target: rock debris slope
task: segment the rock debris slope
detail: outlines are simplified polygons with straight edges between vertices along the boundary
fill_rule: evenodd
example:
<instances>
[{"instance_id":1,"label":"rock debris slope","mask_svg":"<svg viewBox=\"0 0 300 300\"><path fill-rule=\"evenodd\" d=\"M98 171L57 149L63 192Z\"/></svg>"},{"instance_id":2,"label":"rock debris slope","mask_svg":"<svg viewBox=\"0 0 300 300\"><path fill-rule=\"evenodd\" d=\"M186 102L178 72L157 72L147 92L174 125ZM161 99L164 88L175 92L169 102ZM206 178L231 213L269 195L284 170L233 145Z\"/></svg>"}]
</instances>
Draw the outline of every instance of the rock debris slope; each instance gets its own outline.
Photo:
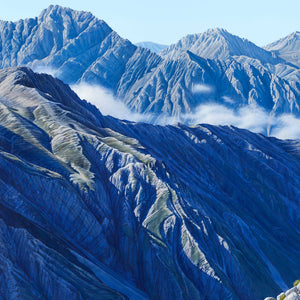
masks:
<instances>
[{"instance_id":1,"label":"rock debris slope","mask_svg":"<svg viewBox=\"0 0 300 300\"><path fill-rule=\"evenodd\" d=\"M26 65L40 72L53 73L65 82L71 84L82 82L101 85L109 89L133 111L145 114L151 113L152 123L165 117L174 117L180 120L184 114L193 113L200 104L215 102L236 109L245 105L254 104L262 107L271 114L292 113L299 115L300 107L300 71L298 67L246 40L233 35L222 29L209 30L203 34L190 35L164 50L159 55L147 49L135 46L129 41L122 38L103 21L96 18L91 13L75 11L71 9L51 5L36 18L21 20L17 22L0 21L0 66L3 67Z\"/></svg>"},{"instance_id":2,"label":"rock debris slope","mask_svg":"<svg viewBox=\"0 0 300 300\"><path fill-rule=\"evenodd\" d=\"M286 289L299 274L300 216L300 146L299 141L283 141L231 127L219 127L208 125L186 126L182 124L175 126L161 126L123 121L104 116L92 105L79 99L68 86L48 75L35 74L28 68L10 68L0 71L0 298L5 299L199 299L258 299L277 294Z\"/></svg>"}]
</instances>

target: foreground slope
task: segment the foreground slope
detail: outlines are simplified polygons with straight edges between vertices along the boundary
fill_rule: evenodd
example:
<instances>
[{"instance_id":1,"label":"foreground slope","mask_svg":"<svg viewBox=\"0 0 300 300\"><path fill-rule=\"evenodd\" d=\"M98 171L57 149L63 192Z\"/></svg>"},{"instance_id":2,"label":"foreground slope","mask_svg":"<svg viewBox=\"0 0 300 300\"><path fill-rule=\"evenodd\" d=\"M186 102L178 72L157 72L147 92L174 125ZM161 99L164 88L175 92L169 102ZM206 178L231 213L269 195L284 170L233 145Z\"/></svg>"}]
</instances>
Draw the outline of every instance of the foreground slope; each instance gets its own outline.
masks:
<instances>
[{"instance_id":1,"label":"foreground slope","mask_svg":"<svg viewBox=\"0 0 300 300\"><path fill-rule=\"evenodd\" d=\"M183 120L182 115L194 112L200 104L215 102L236 109L243 105L256 104L272 114L289 113L300 114L300 69L288 64L280 58L246 40L240 38L220 29L208 31L202 34L187 37L163 51L170 54L161 56L147 49L135 46L129 41L122 38L103 21L98 19L89 13L51 5L36 18L27 19L16 22L0 21L0 68L25 65L37 70L54 74L68 84L80 83L97 84L109 89L115 96L123 101L133 111L145 114L151 113L153 123L165 116ZM208 86L204 91L199 86Z\"/></svg>"},{"instance_id":2,"label":"foreground slope","mask_svg":"<svg viewBox=\"0 0 300 300\"><path fill-rule=\"evenodd\" d=\"M218 127L207 125L188 127L180 124L166 127L126 122L102 115L95 107L79 99L66 85L48 75L39 75L26 68L12 68L0 71L0 269L0 297L11 299L19 298L118 299L257 299L278 294L298 277L299 264L300 154L299 141L283 141L231 127Z\"/></svg>"}]
</instances>

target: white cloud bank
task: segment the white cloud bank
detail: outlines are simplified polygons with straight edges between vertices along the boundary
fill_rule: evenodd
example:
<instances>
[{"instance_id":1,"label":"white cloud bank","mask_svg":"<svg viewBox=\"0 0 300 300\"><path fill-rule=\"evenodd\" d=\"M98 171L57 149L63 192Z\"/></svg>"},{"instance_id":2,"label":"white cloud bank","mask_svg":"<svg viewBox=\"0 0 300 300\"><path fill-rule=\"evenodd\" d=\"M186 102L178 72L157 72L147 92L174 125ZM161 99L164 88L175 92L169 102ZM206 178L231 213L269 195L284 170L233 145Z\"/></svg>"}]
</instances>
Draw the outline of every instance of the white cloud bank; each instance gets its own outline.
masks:
<instances>
[{"instance_id":1,"label":"white cloud bank","mask_svg":"<svg viewBox=\"0 0 300 300\"><path fill-rule=\"evenodd\" d=\"M214 125L231 125L258 133L262 133L266 135L273 136L283 139L300 139L300 119L291 114L283 114L272 118L263 108L257 106L251 105L239 108L236 111L220 104L202 104L196 109L195 113L189 114L184 117L185 121L191 124L206 123Z\"/></svg>"},{"instance_id":2,"label":"white cloud bank","mask_svg":"<svg viewBox=\"0 0 300 300\"><path fill-rule=\"evenodd\" d=\"M257 106L247 106L234 110L223 105L215 103L211 104L200 104L194 113L183 115L180 120L172 117L163 117L156 122L159 124L173 124L179 121L184 122L190 125L205 123L216 125L232 125L241 128L247 129L251 131L277 137L283 139L300 139L300 119L290 114L281 115L273 118L263 109ZM103 115L110 115L117 118L132 121L150 122L153 116L149 114L144 114L134 113L129 110L124 103L114 98L113 94L108 90L99 86L89 85L85 83L78 84L71 87L78 94L80 98L85 99L98 107ZM202 90L208 92L209 87L206 88L202 85L198 85L198 91Z\"/></svg>"},{"instance_id":3,"label":"white cloud bank","mask_svg":"<svg viewBox=\"0 0 300 300\"><path fill-rule=\"evenodd\" d=\"M109 115L120 119L124 119L137 122L140 121L147 121L147 116L142 114L131 112L127 106L122 102L114 97L111 91L102 87L98 85L90 85L86 83L81 83L76 85L70 86L80 98L88 101L96 106L100 110L103 115Z\"/></svg>"},{"instance_id":4,"label":"white cloud bank","mask_svg":"<svg viewBox=\"0 0 300 300\"><path fill-rule=\"evenodd\" d=\"M58 75L58 70L53 68L49 66L37 65L33 66L32 65L32 70L37 73L45 73L50 75L54 77L57 77Z\"/></svg>"},{"instance_id":5,"label":"white cloud bank","mask_svg":"<svg viewBox=\"0 0 300 300\"><path fill-rule=\"evenodd\" d=\"M237 127L248 129L255 132L263 132L267 128L268 122L268 116L261 108L257 107L245 107L241 108L236 111L225 106L218 104L203 104L198 107L195 112L186 116L188 122L194 124L199 122L202 123L206 123L216 125L233 125Z\"/></svg>"},{"instance_id":6,"label":"white cloud bank","mask_svg":"<svg viewBox=\"0 0 300 300\"><path fill-rule=\"evenodd\" d=\"M271 132L271 135L283 139L289 138L290 139L300 139L300 119L292 115L288 115L286 114L279 117L278 117L274 127Z\"/></svg>"}]
</instances>

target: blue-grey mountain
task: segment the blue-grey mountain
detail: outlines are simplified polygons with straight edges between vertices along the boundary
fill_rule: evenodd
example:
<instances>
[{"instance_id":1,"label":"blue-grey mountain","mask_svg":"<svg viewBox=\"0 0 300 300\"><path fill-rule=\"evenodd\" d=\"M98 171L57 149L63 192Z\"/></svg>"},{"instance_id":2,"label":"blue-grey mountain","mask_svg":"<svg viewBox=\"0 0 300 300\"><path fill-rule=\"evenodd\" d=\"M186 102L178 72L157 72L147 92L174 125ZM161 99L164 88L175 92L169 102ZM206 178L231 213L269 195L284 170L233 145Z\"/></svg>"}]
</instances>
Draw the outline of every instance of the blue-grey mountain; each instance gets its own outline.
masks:
<instances>
[{"instance_id":1,"label":"blue-grey mountain","mask_svg":"<svg viewBox=\"0 0 300 300\"><path fill-rule=\"evenodd\" d=\"M273 53L294 64L300 67L300 32L298 31L297 31L277 41L266 46L265 49L272 52Z\"/></svg>"},{"instance_id":2,"label":"blue-grey mountain","mask_svg":"<svg viewBox=\"0 0 300 300\"><path fill-rule=\"evenodd\" d=\"M126 122L104 116L92 105L79 99L73 91L59 80L44 74L36 74L26 68L10 68L0 72L0 299L228 299L262 299L267 296L276 295L287 288L298 277L300 245L300 146L299 141L284 141L232 127L217 127L209 125L188 126L181 124L174 126L162 126Z\"/></svg>"},{"instance_id":3,"label":"blue-grey mountain","mask_svg":"<svg viewBox=\"0 0 300 300\"><path fill-rule=\"evenodd\" d=\"M160 55L175 58L179 57L181 53L188 50L199 56L204 58L224 60L236 56L244 56L249 58L258 59L263 63L278 63L280 60L270 52L259 47L247 40L231 34L224 29L218 28L210 29L205 32L198 34L194 34L188 35L177 42L177 43L170 46L162 51Z\"/></svg>"},{"instance_id":4,"label":"blue-grey mountain","mask_svg":"<svg viewBox=\"0 0 300 300\"><path fill-rule=\"evenodd\" d=\"M279 55L279 52L273 51L267 47L264 49L259 47L246 39L231 34L223 29L217 28L215 29L210 29L205 32L198 34L188 35L180 40L176 43L163 50L160 54L165 57L175 59L183 55L186 51L190 51L199 56L208 59L229 60L234 60L242 64L251 65L260 70L263 70L271 73L290 81L299 81L300 75L299 66L292 61ZM300 50L298 46L298 53Z\"/></svg>"},{"instance_id":5,"label":"blue-grey mountain","mask_svg":"<svg viewBox=\"0 0 300 300\"><path fill-rule=\"evenodd\" d=\"M89 13L76 11L58 6L50 6L37 17L16 22L0 21L0 64L2 68L11 66L26 65L38 71L51 72L68 84L84 82L101 85L109 89L133 111L141 113L151 113L154 120L163 116L174 116L180 119L183 114L192 112L202 103L215 102L229 106L235 109L248 104L257 104L272 114L287 113L299 114L300 104L299 67L269 51L263 49L246 40L233 35L222 29L210 30L201 34L187 36L177 43L163 50L159 55L147 49L135 46L129 41L122 38L103 21L98 19ZM209 87L209 92L202 93L202 85Z\"/></svg>"}]
</instances>

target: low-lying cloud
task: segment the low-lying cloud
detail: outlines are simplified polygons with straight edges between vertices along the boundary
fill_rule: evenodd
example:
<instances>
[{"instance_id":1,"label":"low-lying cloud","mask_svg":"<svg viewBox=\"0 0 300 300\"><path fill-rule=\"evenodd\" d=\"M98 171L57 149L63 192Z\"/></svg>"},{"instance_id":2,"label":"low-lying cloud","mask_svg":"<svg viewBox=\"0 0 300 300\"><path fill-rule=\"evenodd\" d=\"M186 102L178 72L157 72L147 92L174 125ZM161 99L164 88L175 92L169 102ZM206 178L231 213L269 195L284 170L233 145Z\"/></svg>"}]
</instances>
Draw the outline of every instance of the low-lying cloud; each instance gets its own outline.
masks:
<instances>
[{"instance_id":1,"label":"low-lying cloud","mask_svg":"<svg viewBox=\"0 0 300 300\"><path fill-rule=\"evenodd\" d=\"M192 92L195 94L205 94L210 93L214 90L213 89L211 86L204 84L194 84L192 87Z\"/></svg>"},{"instance_id":2,"label":"low-lying cloud","mask_svg":"<svg viewBox=\"0 0 300 300\"><path fill-rule=\"evenodd\" d=\"M300 139L300 119L292 115L285 114L278 117L273 129L272 130L270 135L275 136L281 139L287 139L285 138L294 139Z\"/></svg>"},{"instance_id":3,"label":"low-lying cloud","mask_svg":"<svg viewBox=\"0 0 300 300\"><path fill-rule=\"evenodd\" d=\"M289 114L280 115L275 117L270 117L269 113L262 108L254 105L245 106L235 110L224 105L216 103L202 104L198 106L194 113L184 114L179 118L161 116L155 119L153 115L136 113L131 112L122 101L116 99L110 91L100 86L92 85L82 83L77 85L72 86L73 90L78 94L80 98L85 99L98 107L103 115L109 115L121 119L138 122L152 122L163 125L174 124L177 122L182 122L191 125L205 123L215 125L232 125L241 128L247 129L254 132L277 137L283 139L300 139L300 120L293 115ZM232 98L224 99L226 104L232 101ZM200 89L205 90L202 84Z\"/></svg>"},{"instance_id":4,"label":"low-lying cloud","mask_svg":"<svg viewBox=\"0 0 300 300\"><path fill-rule=\"evenodd\" d=\"M98 85L92 85L85 83L81 83L76 85L70 86L77 94L81 99L84 99L95 105L101 112L104 115L109 115L120 119L124 119L137 122L139 121L143 121L147 122L148 116L141 114L132 112L122 101L116 99L113 95L111 91Z\"/></svg>"},{"instance_id":5,"label":"low-lying cloud","mask_svg":"<svg viewBox=\"0 0 300 300\"><path fill-rule=\"evenodd\" d=\"M236 103L235 102L231 97L227 96L223 96L222 99L223 99L225 103L232 104Z\"/></svg>"},{"instance_id":6,"label":"low-lying cloud","mask_svg":"<svg viewBox=\"0 0 300 300\"><path fill-rule=\"evenodd\" d=\"M54 77L57 77L58 75L58 70L53 68L49 66L37 65L33 66L32 65L32 70L37 73L45 73L50 75Z\"/></svg>"},{"instance_id":7,"label":"low-lying cloud","mask_svg":"<svg viewBox=\"0 0 300 300\"><path fill-rule=\"evenodd\" d=\"M284 114L272 117L261 107L254 105L245 106L235 110L219 104L203 104L198 106L195 112L184 116L184 121L189 124L193 124L206 123L214 125L231 125L258 133L262 133L269 136L274 136L283 139L300 139L300 119L291 114Z\"/></svg>"},{"instance_id":8,"label":"low-lying cloud","mask_svg":"<svg viewBox=\"0 0 300 300\"><path fill-rule=\"evenodd\" d=\"M264 132L267 130L270 119L268 115L262 108L254 106L246 106L239 109L235 111L235 110L219 104L203 104L198 107L194 113L189 114L185 116L185 119L189 124L206 123L214 125L232 125L237 127L242 128L248 129L254 132Z\"/></svg>"}]
</instances>

